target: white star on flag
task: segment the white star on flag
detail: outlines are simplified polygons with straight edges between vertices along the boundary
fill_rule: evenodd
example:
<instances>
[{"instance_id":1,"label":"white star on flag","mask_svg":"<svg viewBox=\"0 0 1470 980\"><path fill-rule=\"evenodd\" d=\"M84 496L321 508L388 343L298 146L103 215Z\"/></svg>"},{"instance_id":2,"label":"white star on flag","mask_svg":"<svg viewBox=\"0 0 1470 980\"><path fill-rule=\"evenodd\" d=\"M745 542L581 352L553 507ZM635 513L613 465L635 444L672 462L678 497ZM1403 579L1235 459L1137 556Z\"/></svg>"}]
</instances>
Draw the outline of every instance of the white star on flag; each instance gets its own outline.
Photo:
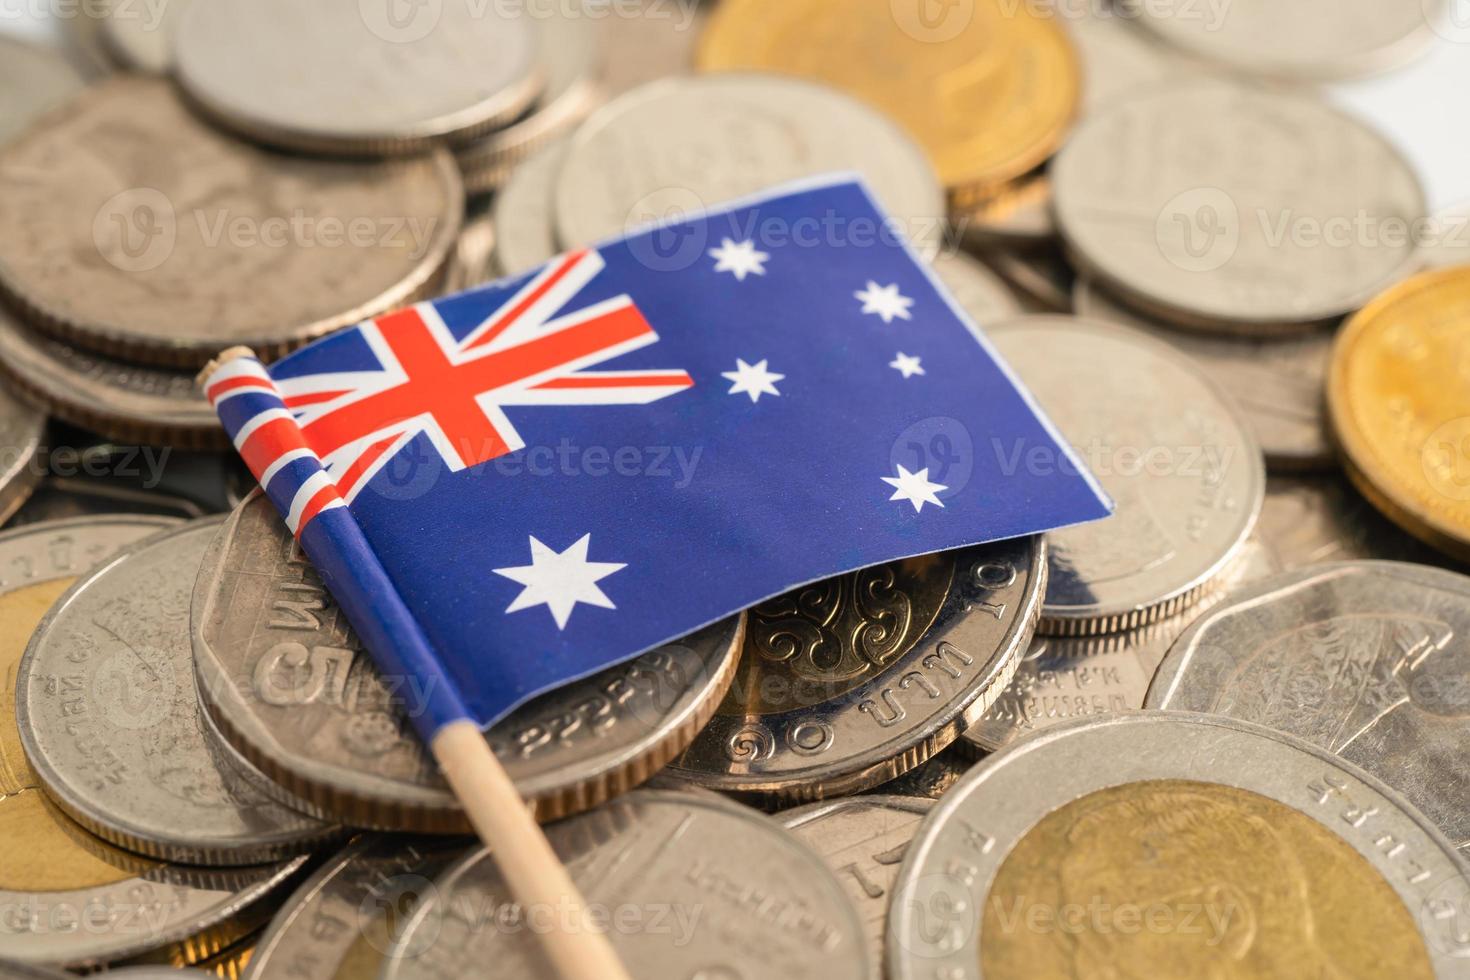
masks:
<instances>
[{"instance_id":1,"label":"white star on flag","mask_svg":"<svg viewBox=\"0 0 1470 980\"><path fill-rule=\"evenodd\" d=\"M881 316L886 325L896 319L911 320L910 308L914 305L914 300L901 294L898 285L879 286L876 282L870 280L864 290L857 292L853 295L864 303L862 313Z\"/></svg>"},{"instance_id":2,"label":"white star on flag","mask_svg":"<svg viewBox=\"0 0 1470 980\"><path fill-rule=\"evenodd\" d=\"M511 613L543 604L547 606L560 630L564 630L575 606L579 603L610 609L617 608L596 583L602 579L624 568L625 564L587 561L590 532L561 553L557 553L534 536L530 536L531 565L494 569L495 573L523 585L524 589L505 611Z\"/></svg>"},{"instance_id":3,"label":"white star on flag","mask_svg":"<svg viewBox=\"0 0 1470 980\"><path fill-rule=\"evenodd\" d=\"M738 281L743 281L748 274L765 275L764 263L770 259L769 253L756 250L753 240L747 240L737 243L728 238L724 238L720 247L708 251L709 256L717 260L715 272L732 272Z\"/></svg>"},{"instance_id":4,"label":"white star on flag","mask_svg":"<svg viewBox=\"0 0 1470 980\"><path fill-rule=\"evenodd\" d=\"M918 375L922 376L926 373L921 364L921 358L899 352L894 361L888 365L892 368L899 371L905 379Z\"/></svg>"},{"instance_id":5,"label":"white star on flag","mask_svg":"<svg viewBox=\"0 0 1470 980\"><path fill-rule=\"evenodd\" d=\"M882 478L884 482L895 488L895 492L889 499L893 501L905 500L913 504L916 513L921 512L923 507L927 503L943 508L945 504L937 497L937 492L948 489L946 485L930 482L928 467L914 474L901 465L897 465L898 476Z\"/></svg>"},{"instance_id":6,"label":"white star on flag","mask_svg":"<svg viewBox=\"0 0 1470 980\"><path fill-rule=\"evenodd\" d=\"M733 382L728 394L748 393L752 402L758 402L761 395L768 394L779 397L780 393L775 386L775 382L784 380L785 375L768 371L768 360L762 360L753 366L742 359L737 358L737 367L735 371L721 373L723 377Z\"/></svg>"}]
</instances>

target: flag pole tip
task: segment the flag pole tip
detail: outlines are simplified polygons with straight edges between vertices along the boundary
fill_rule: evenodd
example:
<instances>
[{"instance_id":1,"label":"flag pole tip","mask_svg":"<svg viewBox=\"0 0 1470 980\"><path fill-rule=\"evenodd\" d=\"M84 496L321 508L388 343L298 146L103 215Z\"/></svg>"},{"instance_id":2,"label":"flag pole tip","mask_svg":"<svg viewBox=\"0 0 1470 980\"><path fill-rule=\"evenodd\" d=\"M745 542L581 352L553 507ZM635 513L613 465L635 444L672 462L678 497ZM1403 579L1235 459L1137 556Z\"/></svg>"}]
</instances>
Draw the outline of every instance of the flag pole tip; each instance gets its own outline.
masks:
<instances>
[{"instance_id":1,"label":"flag pole tip","mask_svg":"<svg viewBox=\"0 0 1470 980\"><path fill-rule=\"evenodd\" d=\"M256 354L252 349L246 346L234 346L224 351L208 363L196 376L195 381L196 385L202 388L207 380L211 376L219 369L232 361L245 357L255 358Z\"/></svg>"}]
</instances>

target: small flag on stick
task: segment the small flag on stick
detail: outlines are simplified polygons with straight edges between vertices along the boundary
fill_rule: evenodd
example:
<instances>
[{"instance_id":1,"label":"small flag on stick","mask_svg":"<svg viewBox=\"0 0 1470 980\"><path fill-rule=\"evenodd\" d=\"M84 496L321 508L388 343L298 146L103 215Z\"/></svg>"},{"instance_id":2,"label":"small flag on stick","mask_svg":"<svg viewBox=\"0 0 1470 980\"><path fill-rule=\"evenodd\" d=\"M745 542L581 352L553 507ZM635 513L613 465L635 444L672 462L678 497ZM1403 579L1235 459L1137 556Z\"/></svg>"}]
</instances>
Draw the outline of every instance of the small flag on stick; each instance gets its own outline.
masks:
<instances>
[{"instance_id":1,"label":"small flag on stick","mask_svg":"<svg viewBox=\"0 0 1470 980\"><path fill-rule=\"evenodd\" d=\"M385 674L414 679L429 705L414 721L523 901L553 901L575 893L480 733L539 693L585 677L801 584L890 560L1035 533L1106 516L1107 499L922 261L916 258L860 181L844 177L797 185L558 258L531 274L389 314L330 336L268 367L238 350L205 369L204 390L237 447ZM615 977L603 938L584 930L550 942L566 977Z\"/></svg>"}]
</instances>

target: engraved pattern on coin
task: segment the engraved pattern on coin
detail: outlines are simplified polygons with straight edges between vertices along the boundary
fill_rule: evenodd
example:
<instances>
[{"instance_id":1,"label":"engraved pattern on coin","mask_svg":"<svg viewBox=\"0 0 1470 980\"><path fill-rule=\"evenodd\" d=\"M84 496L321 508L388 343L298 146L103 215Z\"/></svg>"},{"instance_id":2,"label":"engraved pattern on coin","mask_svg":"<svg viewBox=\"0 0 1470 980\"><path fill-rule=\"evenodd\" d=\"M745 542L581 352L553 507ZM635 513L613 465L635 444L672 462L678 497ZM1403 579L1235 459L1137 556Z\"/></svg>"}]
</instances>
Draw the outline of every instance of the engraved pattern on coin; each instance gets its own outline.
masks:
<instances>
[{"instance_id":1,"label":"engraved pattern on coin","mask_svg":"<svg viewBox=\"0 0 1470 980\"><path fill-rule=\"evenodd\" d=\"M424 695L405 678L384 677L370 662L343 616L267 498L257 492L237 509L203 562L193 609L196 669L205 709L230 743L265 773L322 813L356 826L434 832L468 832L466 821L427 750L412 731L408 714L421 709ZM737 616L524 705L488 734L492 747L542 819L554 819L592 806L647 779L692 739L731 683L743 620Z\"/></svg>"},{"instance_id":2,"label":"engraved pattern on coin","mask_svg":"<svg viewBox=\"0 0 1470 980\"><path fill-rule=\"evenodd\" d=\"M1260 509L1266 479L1260 451L1237 412L1193 363L1174 349L1126 328L1068 317L1037 317L1012 320L991 330L990 337L1114 499L1117 511L1107 520L1050 534L1051 575L1041 631L1060 635L1108 633L1143 625L1188 607L1213 588L1248 538ZM999 446L1018 465L1029 465L1025 446ZM1044 465L1068 465L1065 461L1045 460Z\"/></svg>"},{"instance_id":3,"label":"engraved pattern on coin","mask_svg":"<svg viewBox=\"0 0 1470 980\"><path fill-rule=\"evenodd\" d=\"M23 659L16 684L17 713L24 749L47 791L64 811L104 839L161 859L213 865L240 865L297 853L335 834L335 829L272 802L264 792L210 751L194 689L188 605L201 558L220 525L211 520L193 523L132 547L77 582L40 624Z\"/></svg>"},{"instance_id":4,"label":"engraved pattern on coin","mask_svg":"<svg viewBox=\"0 0 1470 980\"><path fill-rule=\"evenodd\" d=\"M608 936L632 977L759 977L763 980L805 980L816 975L868 980L872 977L862 925L850 898L817 854L766 816L710 795L639 790L592 812L547 827L549 840L588 902L624 924ZM535 934L557 915L556 909L526 908L513 901L488 852L480 848L440 877L433 898L420 904L383 970L383 980L459 977L472 973L488 980L555 975Z\"/></svg>"},{"instance_id":5,"label":"engraved pattern on coin","mask_svg":"<svg viewBox=\"0 0 1470 980\"><path fill-rule=\"evenodd\" d=\"M1134 304L1181 325L1267 335L1332 320L1352 310L1404 274L1414 257L1411 241L1384 232L1392 224L1408 227L1426 213L1425 196L1411 165L1382 136L1310 95L1256 89L1225 81L1203 80L1136 91L1080 125L1051 168L1058 221L1073 257L1093 276Z\"/></svg>"},{"instance_id":6,"label":"engraved pattern on coin","mask_svg":"<svg viewBox=\"0 0 1470 980\"><path fill-rule=\"evenodd\" d=\"M0 151L0 177L13 191L0 199L0 283L41 327L96 350L152 363L194 368L231 344L250 344L263 356L275 356L314 337L415 299L433 281L459 232L463 188L449 155L396 164L325 162L268 153L217 132L192 117L166 80L120 76L97 85Z\"/></svg>"},{"instance_id":7,"label":"engraved pattern on coin","mask_svg":"<svg viewBox=\"0 0 1470 980\"><path fill-rule=\"evenodd\" d=\"M1305 739L1373 773L1403 793L1459 847L1470 847L1470 748L1470 669L1465 639L1470 633L1470 577L1428 568L1384 562L1350 562L1303 569L1260 583L1198 620L1168 654L1148 695L1148 707L1206 711L1260 724Z\"/></svg>"},{"instance_id":8,"label":"engraved pattern on coin","mask_svg":"<svg viewBox=\"0 0 1470 980\"><path fill-rule=\"evenodd\" d=\"M1332 755L1291 736L1227 718L1181 712L1150 712L1074 723L1037 734L978 764L929 814L911 843L895 887L886 951L892 980L1118 976L1300 976L1382 977L1403 968L1411 977L1470 977L1469 946L1456 911L1470 894L1470 873L1445 837L1387 785ZM1208 914L1213 909L1220 942L1211 945ZM1006 957L1026 953L1023 966Z\"/></svg>"},{"instance_id":9,"label":"engraved pattern on coin","mask_svg":"<svg viewBox=\"0 0 1470 980\"><path fill-rule=\"evenodd\" d=\"M1137 329L1167 343L1191 357L1240 406L1271 466L1295 470L1325 468L1336 462L1325 413L1325 381L1332 348L1332 335L1324 330L1271 338L1217 336L1183 331L1126 308L1084 278L1079 278L1072 294L1077 314Z\"/></svg>"},{"instance_id":10,"label":"engraved pattern on coin","mask_svg":"<svg viewBox=\"0 0 1470 980\"><path fill-rule=\"evenodd\" d=\"M913 559L796 590L755 612L737 676L713 720L664 775L766 804L801 802L865 789L893 779L945 747L990 704L1009 679L1034 627L1045 585L1045 549L1039 537ZM864 608L854 598L874 587Z\"/></svg>"}]
</instances>

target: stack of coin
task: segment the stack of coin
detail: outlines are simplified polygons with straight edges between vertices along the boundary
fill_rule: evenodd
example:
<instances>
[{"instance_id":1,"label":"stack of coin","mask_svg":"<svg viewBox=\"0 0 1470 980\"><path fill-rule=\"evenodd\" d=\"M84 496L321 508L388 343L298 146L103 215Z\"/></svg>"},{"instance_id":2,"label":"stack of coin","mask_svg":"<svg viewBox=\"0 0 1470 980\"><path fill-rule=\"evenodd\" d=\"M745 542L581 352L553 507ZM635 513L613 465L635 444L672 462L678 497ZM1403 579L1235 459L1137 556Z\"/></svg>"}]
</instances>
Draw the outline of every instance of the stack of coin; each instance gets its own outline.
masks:
<instances>
[{"instance_id":1,"label":"stack of coin","mask_svg":"<svg viewBox=\"0 0 1470 980\"><path fill-rule=\"evenodd\" d=\"M1432 207L1404 153L1363 122L1332 109L1315 81L1390 69L1420 51L1449 5L1368 0L879 3L656 0L385 4L340 0L95 0L64 25L72 56L0 38L0 364L0 980L99 969L144 980L194 973L236 980L497 976L553 980L535 937L552 911L517 906L409 723L423 692L377 671L299 547L226 447L192 374L221 348L246 343L268 358L388 308L533 270L560 252L807 175L857 170L1073 448L1060 458L943 434L947 451L997 454L1004 467L1087 467L1117 506L1106 522L874 567L805 587L530 703L485 733L637 977L1468 976L1470 754L1461 638L1470 627L1470 359L1470 211ZM694 263L719 243L694 242L660 259ZM426 471L407 460L392 475L408 487Z\"/></svg>"}]
</instances>

